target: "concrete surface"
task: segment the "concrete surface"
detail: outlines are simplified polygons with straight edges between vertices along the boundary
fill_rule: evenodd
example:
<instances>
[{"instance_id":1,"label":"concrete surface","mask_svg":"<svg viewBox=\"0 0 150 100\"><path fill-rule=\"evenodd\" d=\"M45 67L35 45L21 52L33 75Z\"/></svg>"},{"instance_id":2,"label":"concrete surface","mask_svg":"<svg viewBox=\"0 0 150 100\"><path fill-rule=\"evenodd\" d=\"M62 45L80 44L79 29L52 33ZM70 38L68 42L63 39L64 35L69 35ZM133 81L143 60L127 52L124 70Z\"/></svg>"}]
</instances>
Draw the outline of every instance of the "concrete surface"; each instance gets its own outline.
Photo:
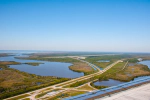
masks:
<instances>
[{"instance_id":1,"label":"concrete surface","mask_svg":"<svg viewBox=\"0 0 150 100\"><path fill-rule=\"evenodd\" d=\"M150 83L146 84L145 84L141 86L134 88L121 92L114 94L110 95L110 97L106 97L98 99L94 99L97 100L150 100Z\"/></svg>"}]
</instances>

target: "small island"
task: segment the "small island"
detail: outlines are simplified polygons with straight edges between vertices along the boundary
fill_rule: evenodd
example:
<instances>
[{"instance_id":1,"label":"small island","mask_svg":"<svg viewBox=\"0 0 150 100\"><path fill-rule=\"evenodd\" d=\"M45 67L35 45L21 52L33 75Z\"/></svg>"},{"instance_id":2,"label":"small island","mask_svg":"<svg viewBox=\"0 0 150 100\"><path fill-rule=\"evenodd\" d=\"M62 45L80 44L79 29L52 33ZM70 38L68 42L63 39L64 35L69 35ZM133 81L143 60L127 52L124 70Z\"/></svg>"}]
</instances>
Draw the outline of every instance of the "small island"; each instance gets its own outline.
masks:
<instances>
[{"instance_id":1,"label":"small island","mask_svg":"<svg viewBox=\"0 0 150 100\"><path fill-rule=\"evenodd\" d=\"M40 66L38 65L43 64L45 63L35 62L26 62L28 63L24 63L22 64L26 64L34 66Z\"/></svg>"}]
</instances>

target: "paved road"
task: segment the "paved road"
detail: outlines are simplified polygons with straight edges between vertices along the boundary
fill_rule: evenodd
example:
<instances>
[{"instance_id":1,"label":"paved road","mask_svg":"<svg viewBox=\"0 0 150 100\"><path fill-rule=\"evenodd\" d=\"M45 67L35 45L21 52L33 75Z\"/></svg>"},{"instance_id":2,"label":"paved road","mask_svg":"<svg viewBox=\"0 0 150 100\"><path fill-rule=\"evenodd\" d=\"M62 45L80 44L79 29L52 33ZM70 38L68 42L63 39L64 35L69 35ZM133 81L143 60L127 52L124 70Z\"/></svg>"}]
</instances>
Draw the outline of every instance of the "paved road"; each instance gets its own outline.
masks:
<instances>
[{"instance_id":1,"label":"paved road","mask_svg":"<svg viewBox=\"0 0 150 100\"><path fill-rule=\"evenodd\" d=\"M86 61L82 60L80 61L87 63L92 66L96 68L98 71L98 72L88 75L77 78L64 82L54 85L50 86L40 89L30 92L19 95L13 97L7 98L9 99L20 96L26 94L30 94L32 95L28 97L31 98L29 99L36 100L35 97L37 95L42 91L47 89L49 88L53 88L51 89L50 90L58 89L56 88L61 88L68 85L75 83L75 82L85 80L93 77L99 75L103 73L115 65L120 62L121 62L123 61L119 60L108 66L103 70L101 70L96 66ZM50 91L48 90L46 90L48 91ZM43 91L45 92L47 91ZM7 100L6 98L5 100Z\"/></svg>"}]
</instances>

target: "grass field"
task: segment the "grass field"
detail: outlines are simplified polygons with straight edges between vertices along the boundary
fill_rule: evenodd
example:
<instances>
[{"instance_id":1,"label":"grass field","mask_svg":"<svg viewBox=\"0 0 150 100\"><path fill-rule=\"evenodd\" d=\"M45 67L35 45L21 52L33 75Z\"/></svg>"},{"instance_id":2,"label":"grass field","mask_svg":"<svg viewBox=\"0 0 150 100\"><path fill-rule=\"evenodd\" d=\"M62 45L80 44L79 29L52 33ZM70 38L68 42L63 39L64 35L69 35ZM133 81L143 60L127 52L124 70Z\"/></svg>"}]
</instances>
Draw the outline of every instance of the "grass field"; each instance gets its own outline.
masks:
<instances>
[{"instance_id":1,"label":"grass field","mask_svg":"<svg viewBox=\"0 0 150 100\"><path fill-rule=\"evenodd\" d=\"M96 90L94 89L87 84L84 85L79 87L76 89L83 90L90 90L88 91Z\"/></svg>"},{"instance_id":2,"label":"grass field","mask_svg":"<svg viewBox=\"0 0 150 100\"><path fill-rule=\"evenodd\" d=\"M82 62L77 62L73 63L73 65L69 66L69 70L70 69L77 72L84 72L85 75L87 75L95 72L93 68L87 64Z\"/></svg>"},{"instance_id":3,"label":"grass field","mask_svg":"<svg viewBox=\"0 0 150 100\"><path fill-rule=\"evenodd\" d=\"M0 65L14 65L21 64L19 62L9 61L0 61Z\"/></svg>"},{"instance_id":4,"label":"grass field","mask_svg":"<svg viewBox=\"0 0 150 100\"><path fill-rule=\"evenodd\" d=\"M8 99L6 100L16 100L24 98L29 96L31 95L25 94L14 98Z\"/></svg>"}]
</instances>

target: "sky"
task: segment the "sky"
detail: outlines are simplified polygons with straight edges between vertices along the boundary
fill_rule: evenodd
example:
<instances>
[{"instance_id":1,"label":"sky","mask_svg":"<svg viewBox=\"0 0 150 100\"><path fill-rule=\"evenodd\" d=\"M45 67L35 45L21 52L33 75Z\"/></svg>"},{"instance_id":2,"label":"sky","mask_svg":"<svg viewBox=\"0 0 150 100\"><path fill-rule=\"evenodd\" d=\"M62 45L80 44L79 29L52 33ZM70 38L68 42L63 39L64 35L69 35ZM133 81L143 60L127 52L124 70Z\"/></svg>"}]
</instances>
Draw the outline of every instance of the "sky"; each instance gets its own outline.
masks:
<instances>
[{"instance_id":1,"label":"sky","mask_svg":"<svg viewBox=\"0 0 150 100\"><path fill-rule=\"evenodd\" d=\"M0 0L0 50L40 50L63 51L85 51L108 52L150 52L150 0Z\"/></svg>"}]
</instances>

